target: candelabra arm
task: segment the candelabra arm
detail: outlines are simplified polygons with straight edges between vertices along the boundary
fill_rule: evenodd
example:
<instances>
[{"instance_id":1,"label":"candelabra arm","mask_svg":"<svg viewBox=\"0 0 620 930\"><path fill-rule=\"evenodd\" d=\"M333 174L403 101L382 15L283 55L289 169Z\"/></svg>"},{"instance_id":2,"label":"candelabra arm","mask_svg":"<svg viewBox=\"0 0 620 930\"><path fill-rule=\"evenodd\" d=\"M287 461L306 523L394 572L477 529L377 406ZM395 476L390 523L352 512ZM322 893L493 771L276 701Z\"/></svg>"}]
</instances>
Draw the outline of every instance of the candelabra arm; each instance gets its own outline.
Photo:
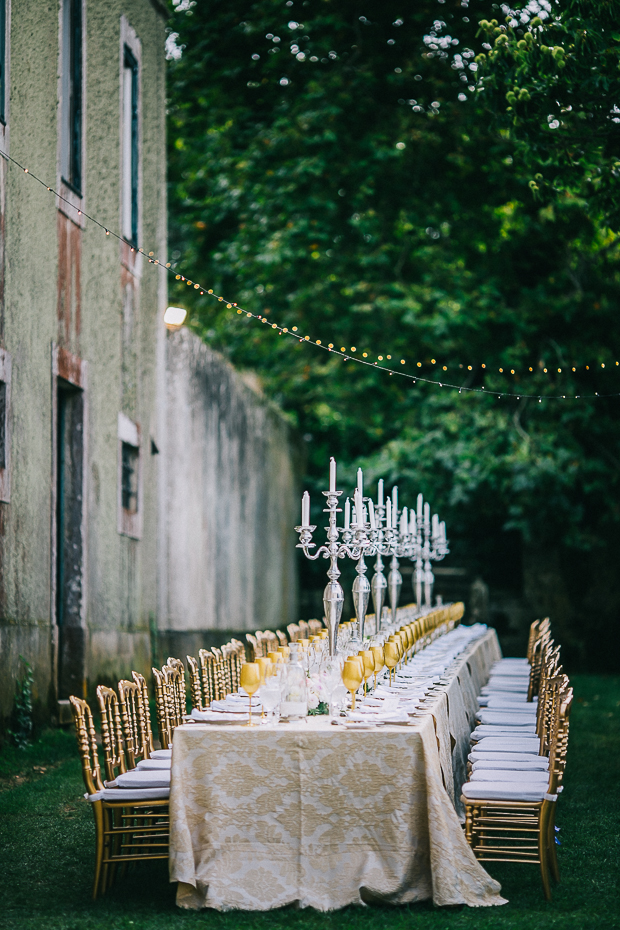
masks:
<instances>
[{"instance_id":1,"label":"candelabra arm","mask_svg":"<svg viewBox=\"0 0 620 930\"><path fill-rule=\"evenodd\" d=\"M390 571L388 578L388 584L391 612L391 622L394 626L396 622L396 614L402 583L402 576L399 570L399 561L394 555L391 560Z\"/></svg>"},{"instance_id":2,"label":"candelabra arm","mask_svg":"<svg viewBox=\"0 0 620 930\"><path fill-rule=\"evenodd\" d=\"M360 640L363 645L364 639L364 632L365 620L371 588L370 584L366 576L367 569L363 553L359 559L356 566L357 577L355 578L352 591L354 604L358 625L358 631Z\"/></svg>"}]
</instances>

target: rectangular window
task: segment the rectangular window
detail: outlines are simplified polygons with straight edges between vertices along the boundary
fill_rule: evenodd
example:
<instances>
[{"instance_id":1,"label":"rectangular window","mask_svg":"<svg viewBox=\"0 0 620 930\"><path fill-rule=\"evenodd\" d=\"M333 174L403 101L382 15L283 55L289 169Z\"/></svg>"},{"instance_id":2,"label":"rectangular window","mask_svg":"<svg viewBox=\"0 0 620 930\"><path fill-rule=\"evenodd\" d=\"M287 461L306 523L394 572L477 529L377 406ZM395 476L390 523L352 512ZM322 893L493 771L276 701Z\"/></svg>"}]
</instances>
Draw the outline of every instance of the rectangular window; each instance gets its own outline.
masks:
<instances>
[{"instance_id":1,"label":"rectangular window","mask_svg":"<svg viewBox=\"0 0 620 930\"><path fill-rule=\"evenodd\" d=\"M6 47L6 0L0 0L0 122L6 125L6 66L7 62Z\"/></svg>"},{"instance_id":2,"label":"rectangular window","mask_svg":"<svg viewBox=\"0 0 620 930\"><path fill-rule=\"evenodd\" d=\"M139 147L139 115L138 106L139 92L138 81L139 73L137 60L130 48L125 44L123 63L123 124L122 128L123 160L122 171L123 235L127 241L136 247L138 236L138 169Z\"/></svg>"},{"instance_id":3,"label":"rectangular window","mask_svg":"<svg viewBox=\"0 0 620 930\"><path fill-rule=\"evenodd\" d=\"M11 383L11 357L6 351L0 348L0 501L10 502L10 466L11 448L10 425Z\"/></svg>"},{"instance_id":4,"label":"rectangular window","mask_svg":"<svg viewBox=\"0 0 620 930\"><path fill-rule=\"evenodd\" d=\"M139 449L126 442L122 442L121 483L122 506L125 511L130 514L136 514L138 510L138 487L139 465Z\"/></svg>"},{"instance_id":5,"label":"rectangular window","mask_svg":"<svg viewBox=\"0 0 620 930\"><path fill-rule=\"evenodd\" d=\"M118 532L138 540L141 536L141 525L142 521L141 506L141 435L139 425L124 414L119 412L118 417Z\"/></svg>"},{"instance_id":6,"label":"rectangular window","mask_svg":"<svg viewBox=\"0 0 620 930\"><path fill-rule=\"evenodd\" d=\"M63 9L62 50L63 54L62 69L62 140L61 148L63 180L81 197L82 190L83 99L82 89L83 69L83 13L82 0L64 0Z\"/></svg>"},{"instance_id":7,"label":"rectangular window","mask_svg":"<svg viewBox=\"0 0 620 930\"><path fill-rule=\"evenodd\" d=\"M6 382L0 380L0 469L5 469L7 461L7 386Z\"/></svg>"}]
</instances>

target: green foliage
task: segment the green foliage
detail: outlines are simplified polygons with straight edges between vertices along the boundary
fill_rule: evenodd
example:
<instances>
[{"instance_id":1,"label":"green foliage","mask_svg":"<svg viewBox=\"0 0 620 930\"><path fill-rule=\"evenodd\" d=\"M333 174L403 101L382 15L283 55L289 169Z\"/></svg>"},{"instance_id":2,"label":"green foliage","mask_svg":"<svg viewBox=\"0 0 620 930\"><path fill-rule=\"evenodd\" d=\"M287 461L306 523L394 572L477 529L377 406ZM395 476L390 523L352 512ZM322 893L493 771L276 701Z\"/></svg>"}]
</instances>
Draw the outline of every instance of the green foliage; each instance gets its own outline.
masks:
<instances>
[{"instance_id":1,"label":"green foliage","mask_svg":"<svg viewBox=\"0 0 620 930\"><path fill-rule=\"evenodd\" d=\"M319 702L318 707L308 710L308 715L329 715L329 704L326 702Z\"/></svg>"},{"instance_id":2,"label":"green foliage","mask_svg":"<svg viewBox=\"0 0 620 930\"><path fill-rule=\"evenodd\" d=\"M480 23L480 34L486 41L487 54L478 55L480 100L496 125L507 130L516 143L516 152L532 173L540 172L539 178L531 183L532 190L549 202L577 197L586 201L590 215L600 214L601 222L618 232L620 228L620 200L618 180L620 176L620 4L615 0L569 0L552 7L552 14L522 19L518 11L511 11L505 18L506 25L484 19Z\"/></svg>"},{"instance_id":3,"label":"green foliage","mask_svg":"<svg viewBox=\"0 0 620 930\"><path fill-rule=\"evenodd\" d=\"M92 903L91 894L95 847L92 809L82 798L84 788L73 734L48 733L26 752L42 770L54 759L54 766L0 794L0 900L3 930L177 930L202 930L207 924L211 930L348 930L406 930L413 925L422 930L573 930L614 930L620 927L617 876L620 829L620 791L616 772L620 763L620 679L578 675L574 682L576 702L573 708L565 788L558 802L557 822L561 828L558 855L562 879L549 905L543 898L537 866L488 863L488 871L501 882L508 904L498 908L434 908L430 902L399 907L372 904L367 907L351 907L332 913L320 913L311 909L286 908L266 913L231 911L188 912L174 906L175 886L168 881L167 863L151 862L130 867L104 898ZM22 774L24 753L14 759ZM4 754L0 752L0 773L3 769Z\"/></svg>"},{"instance_id":4,"label":"green foliage","mask_svg":"<svg viewBox=\"0 0 620 930\"><path fill-rule=\"evenodd\" d=\"M23 662L24 672L22 677L16 681L16 691L13 714L14 722L14 729L9 730L9 734L13 739L17 747L24 749L30 745L33 728L33 696L32 689L34 678L31 666L21 654L19 659Z\"/></svg>"},{"instance_id":5,"label":"green foliage","mask_svg":"<svg viewBox=\"0 0 620 930\"><path fill-rule=\"evenodd\" d=\"M620 519L620 427L617 398L601 396L620 392L620 332L615 322L620 293L618 241L602 213L612 213L606 142L594 132L574 136L588 146L584 160L552 198L559 172L573 161L551 142L565 137L539 125L545 89L567 81L578 67L568 55L540 52L539 32L502 31L487 0L465 10L460 2L408 4L368 0L363 12L354 0L309 0L287 8L280 0L203 0L170 21L186 51L171 64L169 124L171 235L178 274L186 273L265 319L260 324L179 283L174 299L188 306L195 331L239 366L256 370L266 389L308 439L308 487L323 487L328 456L335 453L351 481L358 463L403 485L403 500L422 490L447 519L455 552L487 565L485 542L512 528L537 545L601 551L615 537ZM277 334L270 321L374 361L382 358L408 377L391 376ZM584 195L580 185L584 168L601 157L600 201ZM529 74L544 54L545 81L504 79L519 55ZM478 19L486 14L493 25L493 68L481 56ZM580 590L572 589L577 637L582 636L586 576L581 572ZM613 87L594 111L601 134ZM462 391L471 387L514 394L503 400ZM610 7L603 4L595 35L607 34ZM562 23L553 30L552 50L563 47ZM457 386L453 389L412 380L417 376ZM596 96L594 71L583 100ZM519 119L506 112L508 92Z\"/></svg>"}]
</instances>

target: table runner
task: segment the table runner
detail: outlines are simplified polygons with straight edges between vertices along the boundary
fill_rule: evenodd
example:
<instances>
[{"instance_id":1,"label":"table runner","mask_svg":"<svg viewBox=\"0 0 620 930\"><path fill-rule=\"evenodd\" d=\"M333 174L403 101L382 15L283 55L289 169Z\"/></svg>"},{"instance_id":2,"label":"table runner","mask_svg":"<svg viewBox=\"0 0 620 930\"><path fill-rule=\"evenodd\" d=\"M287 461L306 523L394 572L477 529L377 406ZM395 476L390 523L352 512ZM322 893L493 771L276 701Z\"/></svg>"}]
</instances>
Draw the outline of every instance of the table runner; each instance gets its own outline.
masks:
<instances>
[{"instance_id":1,"label":"table runner","mask_svg":"<svg viewBox=\"0 0 620 930\"><path fill-rule=\"evenodd\" d=\"M413 725L380 727L370 730L349 730L331 725L327 717L314 717L300 723L250 729L228 726L186 725L175 730L172 764L170 862L170 880L178 882L177 904L189 908L265 910L295 902L324 911L374 899L399 904L432 898L436 905L490 905L504 903L499 886L478 863L466 841L454 807L454 792L460 792L463 745L476 689L499 653L493 630L474 642L459 658L453 680ZM458 778L450 777L448 757L458 761ZM445 753L450 733L450 751Z\"/></svg>"}]
</instances>

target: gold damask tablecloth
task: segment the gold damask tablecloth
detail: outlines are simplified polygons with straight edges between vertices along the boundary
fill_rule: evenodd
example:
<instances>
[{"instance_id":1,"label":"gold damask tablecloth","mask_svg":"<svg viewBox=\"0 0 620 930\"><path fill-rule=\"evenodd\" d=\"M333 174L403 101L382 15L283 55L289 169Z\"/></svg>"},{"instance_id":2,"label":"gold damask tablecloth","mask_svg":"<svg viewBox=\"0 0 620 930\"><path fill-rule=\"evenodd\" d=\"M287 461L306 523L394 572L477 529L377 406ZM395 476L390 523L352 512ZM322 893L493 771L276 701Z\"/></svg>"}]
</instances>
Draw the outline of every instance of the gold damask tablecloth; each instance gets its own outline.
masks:
<instances>
[{"instance_id":1,"label":"gold damask tablecloth","mask_svg":"<svg viewBox=\"0 0 620 930\"><path fill-rule=\"evenodd\" d=\"M436 905L501 905L500 886L478 863L466 842L454 805L455 792L460 792L462 758L475 696L500 652L494 632L490 631L463 654L451 684L412 725L384 726L369 730L350 730L330 724L328 717L311 717L301 723L251 729L233 726L189 725L175 729L170 802L170 879L178 882L177 903L186 908L266 910L295 902L324 911L374 899L397 904L432 899ZM456 782L451 768L456 757Z\"/></svg>"}]
</instances>

